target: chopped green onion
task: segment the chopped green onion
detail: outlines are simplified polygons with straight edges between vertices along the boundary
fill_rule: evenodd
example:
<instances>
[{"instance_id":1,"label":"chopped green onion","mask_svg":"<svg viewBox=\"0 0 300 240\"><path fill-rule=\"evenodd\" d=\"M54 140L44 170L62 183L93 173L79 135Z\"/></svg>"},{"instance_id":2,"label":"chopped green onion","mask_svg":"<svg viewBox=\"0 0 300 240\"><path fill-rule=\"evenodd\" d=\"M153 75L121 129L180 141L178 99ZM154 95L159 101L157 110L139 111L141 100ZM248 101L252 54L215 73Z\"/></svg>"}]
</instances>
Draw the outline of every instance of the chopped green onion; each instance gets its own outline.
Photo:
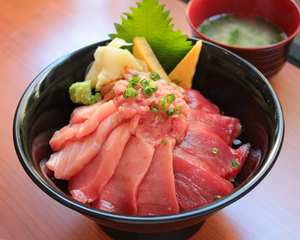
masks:
<instances>
[{"instance_id":1,"label":"chopped green onion","mask_svg":"<svg viewBox=\"0 0 300 240\"><path fill-rule=\"evenodd\" d=\"M234 45L239 38L239 29L236 29L230 33L231 35L231 37L228 42L229 45Z\"/></svg>"},{"instance_id":2,"label":"chopped green onion","mask_svg":"<svg viewBox=\"0 0 300 240\"><path fill-rule=\"evenodd\" d=\"M179 85L180 81L177 79L174 79L170 82L176 83L174 84Z\"/></svg>"},{"instance_id":3,"label":"chopped green onion","mask_svg":"<svg viewBox=\"0 0 300 240\"><path fill-rule=\"evenodd\" d=\"M168 116L165 111L159 111L159 114L158 115L161 120L166 120ZM165 116L162 116L162 114L165 114Z\"/></svg>"},{"instance_id":4,"label":"chopped green onion","mask_svg":"<svg viewBox=\"0 0 300 240\"><path fill-rule=\"evenodd\" d=\"M162 143L162 145L166 145L167 144L167 140L163 140Z\"/></svg>"},{"instance_id":5,"label":"chopped green onion","mask_svg":"<svg viewBox=\"0 0 300 240\"><path fill-rule=\"evenodd\" d=\"M175 96L174 93L170 93L172 94L168 94L167 97L170 96L172 99L173 102L175 100Z\"/></svg>"},{"instance_id":6,"label":"chopped green onion","mask_svg":"<svg viewBox=\"0 0 300 240\"><path fill-rule=\"evenodd\" d=\"M236 161L232 161L232 165L235 169L236 168L238 167L238 163Z\"/></svg>"},{"instance_id":7,"label":"chopped green onion","mask_svg":"<svg viewBox=\"0 0 300 240\"><path fill-rule=\"evenodd\" d=\"M215 154L219 151L218 150L217 148L214 148L210 151L213 151L211 152Z\"/></svg>"},{"instance_id":8,"label":"chopped green onion","mask_svg":"<svg viewBox=\"0 0 300 240\"><path fill-rule=\"evenodd\" d=\"M125 91L124 91L128 97L130 97L135 98L138 94L137 90L136 90L132 87L127 88ZM124 97L124 92L123 95Z\"/></svg>"},{"instance_id":9,"label":"chopped green onion","mask_svg":"<svg viewBox=\"0 0 300 240\"><path fill-rule=\"evenodd\" d=\"M180 106L176 106L173 110L175 111L173 112L179 116L182 114L182 110ZM176 111L178 110L179 110L177 114Z\"/></svg>"},{"instance_id":10,"label":"chopped green onion","mask_svg":"<svg viewBox=\"0 0 300 240\"><path fill-rule=\"evenodd\" d=\"M153 95L153 91L152 88L148 87L150 86L144 85L143 84L142 90L145 96L149 97L148 98L152 96Z\"/></svg>"},{"instance_id":11,"label":"chopped green onion","mask_svg":"<svg viewBox=\"0 0 300 240\"><path fill-rule=\"evenodd\" d=\"M177 143L179 140L177 136L176 141Z\"/></svg>"},{"instance_id":12,"label":"chopped green onion","mask_svg":"<svg viewBox=\"0 0 300 240\"><path fill-rule=\"evenodd\" d=\"M123 97L126 99L130 97L126 94L126 90L128 89L124 90L123 95Z\"/></svg>"},{"instance_id":13,"label":"chopped green onion","mask_svg":"<svg viewBox=\"0 0 300 240\"><path fill-rule=\"evenodd\" d=\"M102 96L100 92L96 92L94 98L97 103L99 101L102 100Z\"/></svg>"},{"instance_id":14,"label":"chopped green onion","mask_svg":"<svg viewBox=\"0 0 300 240\"><path fill-rule=\"evenodd\" d=\"M220 199L222 197L219 195L217 195L213 198L216 200Z\"/></svg>"},{"instance_id":15,"label":"chopped green onion","mask_svg":"<svg viewBox=\"0 0 300 240\"><path fill-rule=\"evenodd\" d=\"M142 85L146 85L144 84L149 85L149 83L150 81L145 78L141 80L140 83Z\"/></svg>"},{"instance_id":16,"label":"chopped green onion","mask_svg":"<svg viewBox=\"0 0 300 240\"><path fill-rule=\"evenodd\" d=\"M160 75L155 72L151 73L150 72L150 77L151 79L156 81L156 80L160 79Z\"/></svg>"},{"instance_id":17,"label":"chopped green onion","mask_svg":"<svg viewBox=\"0 0 300 240\"><path fill-rule=\"evenodd\" d=\"M153 112L158 112L159 110L159 105L157 104L153 104L150 106L150 110Z\"/></svg>"},{"instance_id":18,"label":"chopped green onion","mask_svg":"<svg viewBox=\"0 0 300 240\"><path fill-rule=\"evenodd\" d=\"M138 86L139 79L137 78L130 78L128 81L129 83L127 87L133 87Z\"/></svg>"},{"instance_id":19,"label":"chopped green onion","mask_svg":"<svg viewBox=\"0 0 300 240\"><path fill-rule=\"evenodd\" d=\"M132 80L133 81L137 83L139 82L139 78L137 77L133 77Z\"/></svg>"},{"instance_id":20,"label":"chopped green onion","mask_svg":"<svg viewBox=\"0 0 300 240\"><path fill-rule=\"evenodd\" d=\"M149 84L149 87L153 89L157 87L157 83L153 81L152 80Z\"/></svg>"},{"instance_id":21,"label":"chopped green onion","mask_svg":"<svg viewBox=\"0 0 300 240\"><path fill-rule=\"evenodd\" d=\"M133 77L138 77L138 73L136 72L134 72L133 75Z\"/></svg>"},{"instance_id":22,"label":"chopped green onion","mask_svg":"<svg viewBox=\"0 0 300 240\"><path fill-rule=\"evenodd\" d=\"M165 110L171 105L172 101L173 101L171 96L168 96L163 100L162 105L162 109ZM165 105L166 103L167 101L167 105Z\"/></svg>"},{"instance_id":23,"label":"chopped green onion","mask_svg":"<svg viewBox=\"0 0 300 240\"><path fill-rule=\"evenodd\" d=\"M152 88L154 93L156 91L158 90L158 85L156 85L155 88Z\"/></svg>"},{"instance_id":24,"label":"chopped green onion","mask_svg":"<svg viewBox=\"0 0 300 240\"><path fill-rule=\"evenodd\" d=\"M165 99L161 98L157 101L161 104L162 104L164 100Z\"/></svg>"},{"instance_id":25,"label":"chopped green onion","mask_svg":"<svg viewBox=\"0 0 300 240\"><path fill-rule=\"evenodd\" d=\"M94 99L90 100L88 103L89 105L93 105L95 102L96 104L96 100Z\"/></svg>"},{"instance_id":26,"label":"chopped green onion","mask_svg":"<svg viewBox=\"0 0 300 240\"><path fill-rule=\"evenodd\" d=\"M170 109L166 111L166 114L170 116L173 115L174 115L174 113L173 109Z\"/></svg>"}]
</instances>

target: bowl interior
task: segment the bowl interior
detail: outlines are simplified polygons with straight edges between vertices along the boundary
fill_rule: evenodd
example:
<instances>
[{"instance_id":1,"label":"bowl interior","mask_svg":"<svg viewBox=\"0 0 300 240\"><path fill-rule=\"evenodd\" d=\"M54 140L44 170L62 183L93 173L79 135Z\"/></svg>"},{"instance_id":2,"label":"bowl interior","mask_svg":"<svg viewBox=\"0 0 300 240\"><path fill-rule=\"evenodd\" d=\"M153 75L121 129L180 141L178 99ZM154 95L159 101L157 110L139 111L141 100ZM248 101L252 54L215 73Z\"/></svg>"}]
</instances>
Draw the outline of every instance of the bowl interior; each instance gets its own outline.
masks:
<instances>
[{"instance_id":1,"label":"bowl interior","mask_svg":"<svg viewBox=\"0 0 300 240\"><path fill-rule=\"evenodd\" d=\"M239 139L244 143L250 142L252 146L252 151L243 169L234 182L236 187L234 192L221 200L203 207L174 215L151 217L141 217L129 216L107 213L84 205L72 199L66 190L66 181L58 181L51 178L51 174L47 172L43 166L43 159L48 159L51 153L48 142L54 131L68 124L70 113L76 106L69 100L68 88L74 82L83 80L86 69L93 60L93 54L98 45L106 45L107 41L103 41L88 46L62 57L45 69L30 85L21 99L15 114L13 130L15 147L20 161L30 178L47 194L61 203L95 220L104 225L124 230L137 231L148 231L150 224L156 230L165 231L192 225L203 221L212 214L242 197L256 186L267 174L275 162L282 144L284 132L284 121L279 101L267 80L251 65L239 57L226 50L204 41L192 88L200 90L202 94L220 107L226 115L237 117L241 120L243 131ZM190 39L194 44L196 39Z\"/></svg>"},{"instance_id":2,"label":"bowl interior","mask_svg":"<svg viewBox=\"0 0 300 240\"><path fill-rule=\"evenodd\" d=\"M270 21L275 24L283 30L289 38L294 38L300 28L300 17L299 8L297 4L293 1L289 0L276 0L276 4L273 0L244 0L246 1L232 0L221 1L215 0L191 0L188 5L187 10L187 17L190 24L194 31L195 31L206 40L205 35L204 35L197 30L200 24L205 20L213 16L226 13L230 14L234 13L246 16L250 16L254 17L259 16L264 18Z\"/></svg>"}]
</instances>

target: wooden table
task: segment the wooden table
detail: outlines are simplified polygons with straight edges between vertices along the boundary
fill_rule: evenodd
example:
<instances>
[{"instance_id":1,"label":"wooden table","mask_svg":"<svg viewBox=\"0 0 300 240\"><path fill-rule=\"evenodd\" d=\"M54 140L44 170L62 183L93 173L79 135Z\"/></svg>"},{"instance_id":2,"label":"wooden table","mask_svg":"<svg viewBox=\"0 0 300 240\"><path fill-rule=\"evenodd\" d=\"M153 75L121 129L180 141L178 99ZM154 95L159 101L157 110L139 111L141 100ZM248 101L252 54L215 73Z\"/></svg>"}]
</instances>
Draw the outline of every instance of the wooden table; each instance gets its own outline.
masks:
<instances>
[{"instance_id":1,"label":"wooden table","mask_svg":"<svg viewBox=\"0 0 300 240\"><path fill-rule=\"evenodd\" d=\"M43 193L30 179L21 166L15 153L12 137L12 125L14 113L18 102L25 89L37 74L50 63L62 55L82 46L108 38L108 34L116 32L112 23L121 21L120 15L124 12L130 12L129 6L135 6L135 0L61 0L57 1L45 0L0 0L0 107L1 111L0 138L0 218L0 239L10 240L15 239L109 239L97 224L68 208L63 206ZM299 159L300 131L300 70L287 62L281 72L270 81L282 103L286 124L286 131L284 145L276 164L266 178L252 191L244 197L207 220L201 229L190 239L286 239L300 239L300 163ZM185 4L178 0L161 0L160 3L167 3L165 9L171 9L170 17L173 17L174 29L182 29L184 34L191 34L185 16Z\"/></svg>"}]
</instances>

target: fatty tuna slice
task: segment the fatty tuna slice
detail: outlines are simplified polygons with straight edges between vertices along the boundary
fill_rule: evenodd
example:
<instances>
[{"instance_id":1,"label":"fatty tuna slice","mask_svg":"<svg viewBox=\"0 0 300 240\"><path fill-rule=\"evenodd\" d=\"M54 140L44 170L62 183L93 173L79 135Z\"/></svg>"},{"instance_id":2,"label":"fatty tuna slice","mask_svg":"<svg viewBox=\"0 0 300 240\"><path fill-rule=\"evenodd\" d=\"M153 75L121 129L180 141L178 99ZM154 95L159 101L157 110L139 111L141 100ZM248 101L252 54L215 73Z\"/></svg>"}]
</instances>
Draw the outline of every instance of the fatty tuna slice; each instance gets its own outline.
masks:
<instances>
[{"instance_id":1,"label":"fatty tuna slice","mask_svg":"<svg viewBox=\"0 0 300 240\"><path fill-rule=\"evenodd\" d=\"M230 147L220 138L212 132L198 126L190 125L187 133L182 142L178 146L184 151L197 157L199 161L203 161L220 176L225 179L229 180L233 178L238 174L246 159L248 155L250 147L250 144L245 144L235 150Z\"/></svg>"},{"instance_id":2,"label":"fatty tuna slice","mask_svg":"<svg viewBox=\"0 0 300 240\"><path fill-rule=\"evenodd\" d=\"M179 206L176 198L174 177L173 170L173 158L172 153L176 142L174 138L170 140L167 140L167 144L163 145L161 144L156 147L151 164L144 178L139 187L137 204L138 210L138 215L162 215L178 213L179 211Z\"/></svg>"},{"instance_id":3,"label":"fatty tuna slice","mask_svg":"<svg viewBox=\"0 0 300 240\"><path fill-rule=\"evenodd\" d=\"M73 150L74 146L74 142L70 142L70 144L68 144L65 146L64 146L63 150L56 152L50 156L50 158L46 163L47 168L54 172L54 177L57 179L63 179L63 174L64 170L66 167ZM69 179L64 179L67 180Z\"/></svg>"},{"instance_id":4,"label":"fatty tuna slice","mask_svg":"<svg viewBox=\"0 0 300 240\"><path fill-rule=\"evenodd\" d=\"M128 142L125 148L122 156L114 174L102 191L100 198L96 200L93 206L102 210L111 212L116 213L133 215L137 215L137 199L138 189L148 169L152 159L154 152L154 148L148 144L133 135Z\"/></svg>"},{"instance_id":5,"label":"fatty tuna slice","mask_svg":"<svg viewBox=\"0 0 300 240\"><path fill-rule=\"evenodd\" d=\"M122 155L125 146L129 139L131 135L129 129L129 123L123 123L114 129L107 139L104 143L97 155L85 166L81 172L70 179L68 186L70 192L73 198L83 203L90 203L98 198L103 188L108 181L114 173L117 166Z\"/></svg>"},{"instance_id":6,"label":"fatty tuna slice","mask_svg":"<svg viewBox=\"0 0 300 240\"><path fill-rule=\"evenodd\" d=\"M212 132L221 138L227 145L231 145L234 139L235 139L240 135L241 131L241 125L238 119L233 117L224 116L220 114L215 114L209 113L195 109L190 109L190 115L188 120L190 124L195 124L208 130Z\"/></svg>"},{"instance_id":7,"label":"fatty tuna slice","mask_svg":"<svg viewBox=\"0 0 300 240\"><path fill-rule=\"evenodd\" d=\"M97 109L98 107L105 103L105 102L103 99L102 101L98 101L97 103L90 105L86 105L75 108L72 113L70 117L70 125L71 125L83 122L90 118L94 113Z\"/></svg>"},{"instance_id":8,"label":"fatty tuna slice","mask_svg":"<svg viewBox=\"0 0 300 240\"><path fill-rule=\"evenodd\" d=\"M110 101L106 103L105 103L98 107L92 116L84 122L66 126L61 129L60 130L55 132L52 138L49 143L53 151L57 151L64 145L66 141L71 140L76 140L81 138L93 132L104 119L113 113L117 110L113 102L114 101Z\"/></svg>"},{"instance_id":9,"label":"fatty tuna slice","mask_svg":"<svg viewBox=\"0 0 300 240\"><path fill-rule=\"evenodd\" d=\"M78 140L74 141L68 141L60 151L55 153L51 156L49 160L46 164L49 169L53 171L56 179L60 179L69 180L73 176L79 173L85 165L91 161L96 155L99 151L101 146L113 129L119 124L118 118L118 114L117 112L104 119L101 123L96 130L92 133Z\"/></svg>"},{"instance_id":10,"label":"fatty tuna slice","mask_svg":"<svg viewBox=\"0 0 300 240\"><path fill-rule=\"evenodd\" d=\"M198 90L190 89L185 89L185 93L189 100L188 99L187 104L190 108L194 108L203 111L213 113L220 113L220 111L218 107L202 95Z\"/></svg>"},{"instance_id":11,"label":"fatty tuna slice","mask_svg":"<svg viewBox=\"0 0 300 240\"><path fill-rule=\"evenodd\" d=\"M199 161L194 157L191 156L187 158L182 155L180 148L175 148L173 158L173 163L175 180L176 194L178 202L182 210L188 210L196 208L214 202L216 196L224 197L228 194L233 191L233 185L228 181L222 178L214 172L210 171L207 171L205 164Z\"/></svg>"},{"instance_id":12,"label":"fatty tuna slice","mask_svg":"<svg viewBox=\"0 0 300 240\"><path fill-rule=\"evenodd\" d=\"M120 124L119 119L118 113L116 112L102 121L99 125L96 131L89 135L85 137L85 141L78 147L81 149L78 154L78 155L71 159L66 167L64 174L68 176L73 176L79 173L87 163L89 163L96 155L105 141L114 129Z\"/></svg>"}]
</instances>

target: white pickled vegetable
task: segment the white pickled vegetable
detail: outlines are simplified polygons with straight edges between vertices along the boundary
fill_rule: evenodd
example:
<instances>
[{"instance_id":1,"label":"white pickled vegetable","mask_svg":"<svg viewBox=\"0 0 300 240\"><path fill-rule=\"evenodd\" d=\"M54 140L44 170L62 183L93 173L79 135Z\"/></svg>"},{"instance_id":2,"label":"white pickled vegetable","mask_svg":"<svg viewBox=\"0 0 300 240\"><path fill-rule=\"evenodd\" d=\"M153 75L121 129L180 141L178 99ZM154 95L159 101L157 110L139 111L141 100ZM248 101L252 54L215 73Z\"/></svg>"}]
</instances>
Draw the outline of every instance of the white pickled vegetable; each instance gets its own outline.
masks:
<instances>
[{"instance_id":1,"label":"white pickled vegetable","mask_svg":"<svg viewBox=\"0 0 300 240\"><path fill-rule=\"evenodd\" d=\"M126 65L128 65L140 71L146 71L145 64L141 64L127 49L122 49L118 47L128 45L124 40L120 39L114 39L110 44L112 45L98 47L94 54L95 60L86 76L85 80L91 80L92 86L97 91L101 90L102 86L110 82L117 80L123 72Z\"/></svg>"}]
</instances>

